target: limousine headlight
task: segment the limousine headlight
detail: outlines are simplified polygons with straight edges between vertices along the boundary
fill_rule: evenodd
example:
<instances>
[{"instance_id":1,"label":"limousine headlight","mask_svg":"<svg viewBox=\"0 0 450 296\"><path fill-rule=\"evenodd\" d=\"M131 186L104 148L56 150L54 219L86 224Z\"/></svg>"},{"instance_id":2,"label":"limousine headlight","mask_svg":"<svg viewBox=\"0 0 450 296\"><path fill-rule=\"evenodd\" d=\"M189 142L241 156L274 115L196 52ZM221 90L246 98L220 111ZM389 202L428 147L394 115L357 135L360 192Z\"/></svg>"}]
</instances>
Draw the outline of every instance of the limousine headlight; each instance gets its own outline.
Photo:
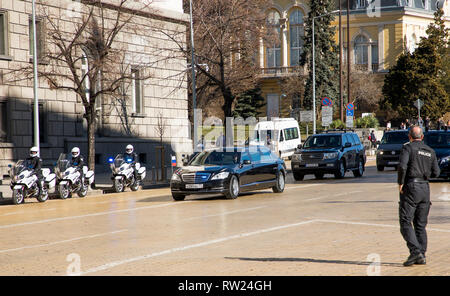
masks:
<instances>
[{"instance_id":1,"label":"limousine headlight","mask_svg":"<svg viewBox=\"0 0 450 296\"><path fill-rule=\"evenodd\" d=\"M229 175L231 173L227 172L223 172L219 173L215 175L210 179L212 180L219 180L226 179Z\"/></svg>"},{"instance_id":2,"label":"limousine headlight","mask_svg":"<svg viewBox=\"0 0 450 296\"><path fill-rule=\"evenodd\" d=\"M171 178L172 181L181 181L181 180L180 176L176 173L174 173Z\"/></svg>"},{"instance_id":3,"label":"limousine headlight","mask_svg":"<svg viewBox=\"0 0 450 296\"><path fill-rule=\"evenodd\" d=\"M383 150L379 150L376 152L380 155L383 155L384 153L384 151Z\"/></svg>"},{"instance_id":4,"label":"limousine headlight","mask_svg":"<svg viewBox=\"0 0 450 296\"><path fill-rule=\"evenodd\" d=\"M334 152L330 153L324 153L323 158L324 159L333 159L337 158L338 154L337 152Z\"/></svg>"}]
</instances>

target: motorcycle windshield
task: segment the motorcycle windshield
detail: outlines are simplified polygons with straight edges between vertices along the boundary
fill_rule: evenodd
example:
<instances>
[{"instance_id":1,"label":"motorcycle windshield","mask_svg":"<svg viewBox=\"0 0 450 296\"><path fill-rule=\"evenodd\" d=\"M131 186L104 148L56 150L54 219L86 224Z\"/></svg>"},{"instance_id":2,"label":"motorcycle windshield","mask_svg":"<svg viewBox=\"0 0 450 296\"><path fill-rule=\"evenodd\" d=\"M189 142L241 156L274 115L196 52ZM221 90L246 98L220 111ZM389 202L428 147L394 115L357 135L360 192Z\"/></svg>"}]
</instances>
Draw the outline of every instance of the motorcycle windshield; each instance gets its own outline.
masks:
<instances>
[{"instance_id":1,"label":"motorcycle windshield","mask_svg":"<svg viewBox=\"0 0 450 296\"><path fill-rule=\"evenodd\" d=\"M12 171L14 176L17 176L24 171L28 169L28 167L32 164L28 161L26 160L20 160L13 166Z\"/></svg>"},{"instance_id":2,"label":"motorcycle windshield","mask_svg":"<svg viewBox=\"0 0 450 296\"><path fill-rule=\"evenodd\" d=\"M120 155L117 155L114 161L114 165L117 169L118 168L125 162L124 156L122 154L118 154Z\"/></svg>"},{"instance_id":3,"label":"motorcycle windshield","mask_svg":"<svg viewBox=\"0 0 450 296\"><path fill-rule=\"evenodd\" d=\"M66 154L61 154L57 162L57 168L60 172L64 172L69 166L70 168L70 163L69 159L68 159Z\"/></svg>"}]
</instances>

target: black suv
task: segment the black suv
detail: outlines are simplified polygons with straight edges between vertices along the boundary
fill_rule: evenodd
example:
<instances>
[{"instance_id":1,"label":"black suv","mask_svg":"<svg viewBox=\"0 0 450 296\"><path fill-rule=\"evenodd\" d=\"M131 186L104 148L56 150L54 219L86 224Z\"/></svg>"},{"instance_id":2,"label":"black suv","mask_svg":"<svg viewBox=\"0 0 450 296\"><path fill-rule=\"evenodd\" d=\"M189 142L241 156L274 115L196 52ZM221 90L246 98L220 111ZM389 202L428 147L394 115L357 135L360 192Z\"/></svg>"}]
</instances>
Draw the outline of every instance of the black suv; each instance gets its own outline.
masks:
<instances>
[{"instance_id":1,"label":"black suv","mask_svg":"<svg viewBox=\"0 0 450 296\"><path fill-rule=\"evenodd\" d=\"M432 131L426 132L424 140L427 145L434 149L437 157L441 172L440 177L442 178L446 178L450 179L450 131L439 130L441 131Z\"/></svg>"},{"instance_id":2,"label":"black suv","mask_svg":"<svg viewBox=\"0 0 450 296\"><path fill-rule=\"evenodd\" d=\"M328 131L322 134L315 134L311 136L305 141L303 145L299 145L298 149L292 157L291 164L294 179L298 181L303 180L305 175L310 174L314 174L317 179L323 178L324 174L333 174L337 178L343 178L346 172L351 170L355 177L360 177L364 174L366 160L365 149L356 133L343 130L345 131Z\"/></svg>"},{"instance_id":3,"label":"black suv","mask_svg":"<svg viewBox=\"0 0 450 296\"><path fill-rule=\"evenodd\" d=\"M383 171L385 167L393 167L397 168L399 164L400 153L402 149L403 145L409 141L408 134L408 130L396 130L385 132L379 144L376 155L376 165L378 171Z\"/></svg>"}]
</instances>

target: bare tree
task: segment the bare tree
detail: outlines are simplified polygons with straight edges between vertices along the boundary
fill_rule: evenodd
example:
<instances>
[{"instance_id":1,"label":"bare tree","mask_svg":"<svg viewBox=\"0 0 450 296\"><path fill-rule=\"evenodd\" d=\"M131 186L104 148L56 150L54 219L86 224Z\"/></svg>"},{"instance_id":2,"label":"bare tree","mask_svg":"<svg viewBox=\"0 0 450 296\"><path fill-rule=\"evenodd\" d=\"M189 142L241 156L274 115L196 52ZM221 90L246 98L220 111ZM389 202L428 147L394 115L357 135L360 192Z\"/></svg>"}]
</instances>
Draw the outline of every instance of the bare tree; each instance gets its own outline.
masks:
<instances>
[{"instance_id":1,"label":"bare tree","mask_svg":"<svg viewBox=\"0 0 450 296\"><path fill-rule=\"evenodd\" d=\"M265 36L264 30L266 17L265 9L269 7L270 0L198 0L193 2L194 41L195 64L197 85L198 105L202 105L202 102L223 99L222 109L224 117L231 117L233 105L237 95L249 89L254 88L257 83L259 67L257 60L257 56L261 38ZM184 53L187 60L191 61L191 49L189 45L185 46L186 36L168 36L176 42ZM185 11L189 11L189 1L185 1ZM189 31L187 41L191 36Z\"/></svg>"}]
</instances>

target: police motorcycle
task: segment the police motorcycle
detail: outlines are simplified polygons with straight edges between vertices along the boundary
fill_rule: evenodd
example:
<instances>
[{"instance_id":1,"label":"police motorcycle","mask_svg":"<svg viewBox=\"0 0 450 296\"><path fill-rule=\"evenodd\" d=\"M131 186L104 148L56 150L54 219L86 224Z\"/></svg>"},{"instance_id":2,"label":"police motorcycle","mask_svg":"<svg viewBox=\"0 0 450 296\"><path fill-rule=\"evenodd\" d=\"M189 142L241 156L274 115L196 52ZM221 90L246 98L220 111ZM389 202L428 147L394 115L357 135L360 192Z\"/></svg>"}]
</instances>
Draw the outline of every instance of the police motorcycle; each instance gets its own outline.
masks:
<instances>
[{"instance_id":1,"label":"police motorcycle","mask_svg":"<svg viewBox=\"0 0 450 296\"><path fill-rule=\"evenodd\" d=\"M146 168L140 165L140 163L136 163L137 177L135 179L134 173L134 169L132 164L132 160L125 158L123 154L118 154L115 159L111 158L108 159L112 172L113 186L114 192L123 192L127 186L133 191L138 191L141 181L145 179L146 173Z\"/></svg>"},{"instance_id":2,"label":"police motorcycle","mask_svg":"<svg viewBox=\"0 0 450 296\"><path fill-rule=\"evenodd\" d=\"M15 165L9 165L10 169L9 173L11 178L11 182L10 186L13 191L12 199L14 204L18 204L23 203L25 198L36 198L40 202L44 202L48 200L48 190L55 187L56 179L55 174L50 172L50 169L46 168L42 168L42 192L39 193L38 178L33 169L30 160L19 160Z\"/></svg>"},{"instance_id":3,"label":"police motorcycle","mask_svg":"<svg viewBox=\"0 0 450 296\"><path fill-rule=\"evenodd\" d=\"M87 166L83 166L84 182L82 182L81 175L77 168L71 165L69 159L66 154L62 153L59 157L55 167L56 177L57 175L57 188L58 194L61 199L66 199L71 197L73 193L77 193L79 197L83 198L87 195L89 186L93 183L94 179L94 172L90 170L89 171Z\"/></svg>"}]
</instances>

